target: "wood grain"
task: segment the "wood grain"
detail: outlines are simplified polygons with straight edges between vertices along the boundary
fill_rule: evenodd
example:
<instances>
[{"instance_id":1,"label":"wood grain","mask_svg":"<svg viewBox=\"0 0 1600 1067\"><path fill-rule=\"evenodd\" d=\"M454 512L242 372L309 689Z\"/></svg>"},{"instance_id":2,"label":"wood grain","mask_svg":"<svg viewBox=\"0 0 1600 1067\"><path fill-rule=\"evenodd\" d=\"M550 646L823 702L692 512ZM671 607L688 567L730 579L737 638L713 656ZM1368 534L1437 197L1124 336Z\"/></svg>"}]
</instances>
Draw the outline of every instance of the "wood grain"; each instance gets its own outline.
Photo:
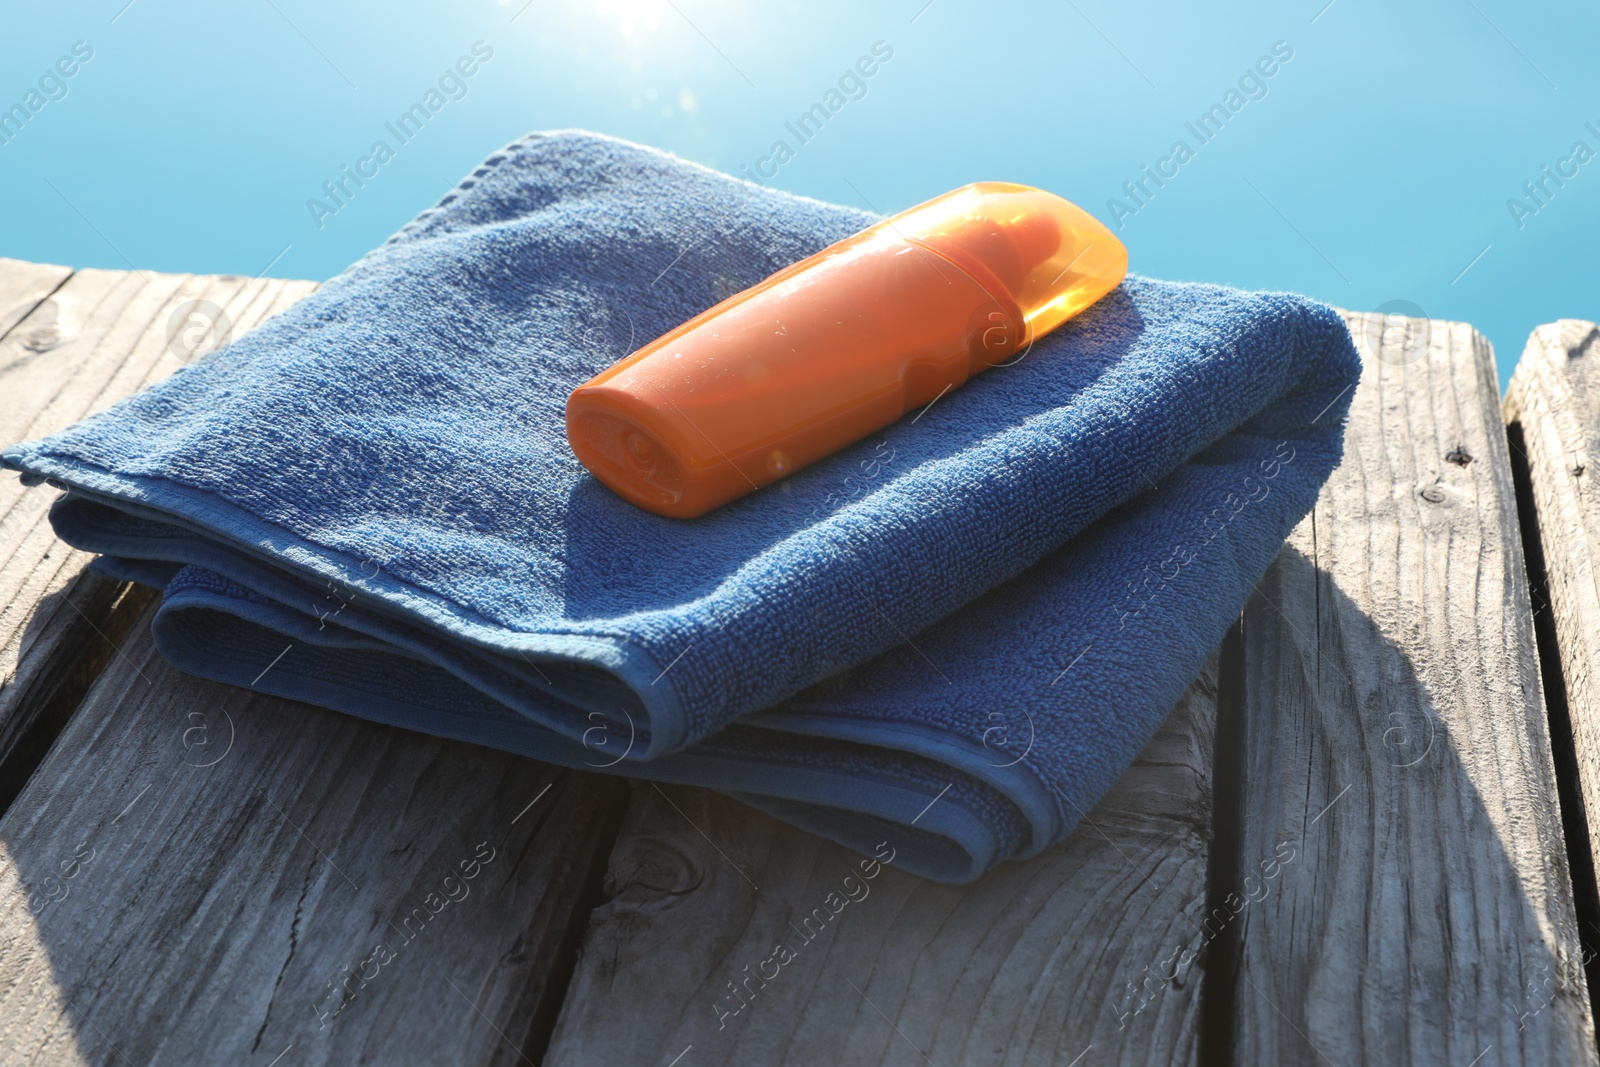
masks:
<instances>
[{"instance_id":1,"label":"wood grain","mask_svg":"<svg viewBox=\"0 0 1600 1067\"><path fill-rule=\"evenodd\" d=\"M1239 844L1239 963L1234 992L1235 1063L1595 1064L1594 1028L1584 983L1506 441L1501 423L1492 350L1465 324L1350 315L1366 366L1351 415L1346 458L1259 587L1245 616L1244 792ZM1293 853L1264 897L1243 882L1263 861Z\"/></svg>"},{"instance_id":2,"label":"wood grain","mask_svg":"<svg viewBox=\"0 0 1600 1067\"><path fill-rule=\"evenodd\" d=\"M626 785L181 675L156 654L142 619L0 825L0 1057L6 1064L250 1063L337 1064L512 1064L536 1057L546 1038L626 797Z\"/></svg>"},{"instance_id":3,"label":"wood grain","mask_svg":"<svg viewBox=\"0 0 1600 1067\"><path fill-rule=\"evenodd\" d=\"M969 887L934 884L887 867L826 929L807 942L796 927L859 866L856 854L702 789L641 786L608 870L608 902L595 913L547 1060L549 1064L633 1063L663 1066L692 1046L679 1065L736 1064L1167 1064L1196 1062L1200 975L1194 956L1204 910L1216 674L1213 666L1199 679L1135 764L1067 841L1028 862L1003 865ZM770 983L745 982L781 939L800 949Z\"/></svg>"},{"instance_id":4,"label":"wood grain","mask_svg":"<svg viewBox=\"0 0 1600 1067\"><path fill-rule=\"evenodd\" d=\"M236 336L316 289L316 283L108 271L82 271L0 260L0 443L6 444L50 434L140 389L179 368L191 351L168 340L174 312L190 301L207 301L221 309ZM25 490L14 475L0 476L0 809L12 798L48 744L148 600L147 595L83 572L91 557L56 541L45 516L58 493L46 487Z\"/></svg>"}]
</instances>

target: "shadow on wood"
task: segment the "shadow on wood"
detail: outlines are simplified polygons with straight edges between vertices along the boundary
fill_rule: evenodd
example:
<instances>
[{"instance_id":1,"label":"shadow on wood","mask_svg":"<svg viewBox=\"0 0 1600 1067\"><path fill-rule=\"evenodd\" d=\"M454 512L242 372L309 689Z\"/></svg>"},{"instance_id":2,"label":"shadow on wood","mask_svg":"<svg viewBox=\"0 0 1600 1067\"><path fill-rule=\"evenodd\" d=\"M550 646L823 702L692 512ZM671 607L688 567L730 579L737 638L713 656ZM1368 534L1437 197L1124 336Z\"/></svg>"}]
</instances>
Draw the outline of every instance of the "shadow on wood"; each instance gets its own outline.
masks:
<instances>
[{"instance_id":1,"label":"shadow on wood","mask_svg":"<svg viewBox=\"0 0 1600 1067\"><path fill-rule=\"evenodd\" d=\"M156 597L153 590L114 581L86 570L77 574L66 586L44 596L24 625L20 641L17 673L0 686L0 817L5 813L21 791L134 624Z\"/></svg>"},{"instance_id":2,"label":"shadow on wood","mask_svg":"<svg viewBox=\"0 0 1600 1067\"><path fill-rule=\"evenodd\" d=\"M1200 971L1193 958L1177 965L1176 950L1195 936L1204 916L1211 741L1216 695L1214 666L1198 680L1132 767L1067 841L1029 862L1004 864L970 886L939 885L890 868L862 868L862 856L706 790L642 785L609 867L607 903L595 912L549 1056L549 1064L636 1063L664 1065L692 1046L683 1064L917 1064L1070 1063L1094 1046L1091 1063L1122 1053L1119 1062L1194 1063Z\"/></svg>"},{"instance_id":3,"label":"shadow on wood","mask_svg":"<svg viewBox=\"0 0 1600 1067\"><path fill-rule=\"evenodd\" d=\"M1594 1063L1593 1030L1559 821L1523 817L1552 807L1553 777L1537 695L1515 692L1528 678L1478 676L1469 684L1535 710L1534 716L1493 721L1469 708L1474 701L1456 670L1472 670L1476 651L1470 639L1459 642L1463 663L1433 665L1455 697L1442 704L1405 650L1343 591L1338 580L1291 546L1277 558L1245 612L1247 798L1240 860L1231 901L1214 901L1212 915L1238 924L1243 949L1236 989L1236 1062L1296 1064L1427 1063Z\"/></svg>"},{"instance_id":4,"label":"shadow on wood","mask_svg":"<svg viewBox=\"0 0 1600 1067\"><path fill-rule=\"evenodd\" d=\"M8 1062L266 1062L292 1048L294 1063L516 1063L539 1054L548 1034L627 792L621 781L567 771L486 749L439 740L181 675L156 656L143 621L0 825L6 865L0 876L0 969Z\"/></svg>"},{"instance_id":5,"label":"shadow on wood","mask_svg":"<svg viewBox=\"0 0 1600 1067\"><path fill-rule=\"evenodd\" d=\"M1304 842L1302 873L1239 924L1240 972L1235 1005L1235 1055L1239 1063L1596 1063L1593 1024L1586 995L1511 471L1491 346L1466 324L1345 313L1365 365L1351 408L1345 458L1258 588L1246 612L1245 753L1240 862L1255 864L1284 842Z\"/></svg>"}]
</instances>

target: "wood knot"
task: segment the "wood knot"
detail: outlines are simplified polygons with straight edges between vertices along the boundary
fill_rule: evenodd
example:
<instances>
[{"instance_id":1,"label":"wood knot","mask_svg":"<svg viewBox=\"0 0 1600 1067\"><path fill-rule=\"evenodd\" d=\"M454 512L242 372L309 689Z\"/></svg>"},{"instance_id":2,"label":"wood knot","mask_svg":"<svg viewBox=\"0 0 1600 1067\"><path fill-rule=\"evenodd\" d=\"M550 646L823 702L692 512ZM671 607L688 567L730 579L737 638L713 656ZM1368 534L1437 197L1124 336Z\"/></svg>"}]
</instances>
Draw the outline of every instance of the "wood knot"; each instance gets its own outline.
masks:
<instances>
[{"instance_id":1,"label":"wood knot","mask_svg":"<svg viewBox=\"0 0 1600 1067\"><path fill-rule=\"evenodd\" d=\"M1432 504L1446 506L1454 505L1453 494L1449 488L1437 481L1424 486L1419 490L1419 494L1422 499Z\"/></svg>"},{"instance_id":2,"label":"wood knot","mask_svg":"<svg viewBox=\"0 0 1600 1067\"><path fill-rule=\"evenodd\" d=\"M60 346L64 339L61 327L59 305L53 300L47 300L32 311L23 324L28 329L17 338L23 348L34 353L42 353Z\"/></svg>"},{"instance_id":3,"label":"wood knot","mask_svg":"<svg viewBox=\"0 0 1600 1067\"><path fill-rule=\"evenodd\" d=\"M34 353L42 353L58 347L62 342L61 332L55 325L51 325L32 330L21 338L22 347Z\"/></svg>"},{"instance_id":4,"label":"wood knot","mask_svg":"<svg viewBox=\"0 0 1600 1067\"><path fill-rule=\"evenodd\" d=\"M618 901L637 905L667 898L679 897L694 891L704 880L704 871L700 863L676 842L660 836L646 835L635 839L633 846L626 854L615 859L604 880L603 894L607 901Z\"/></svg>"}]
</instances>

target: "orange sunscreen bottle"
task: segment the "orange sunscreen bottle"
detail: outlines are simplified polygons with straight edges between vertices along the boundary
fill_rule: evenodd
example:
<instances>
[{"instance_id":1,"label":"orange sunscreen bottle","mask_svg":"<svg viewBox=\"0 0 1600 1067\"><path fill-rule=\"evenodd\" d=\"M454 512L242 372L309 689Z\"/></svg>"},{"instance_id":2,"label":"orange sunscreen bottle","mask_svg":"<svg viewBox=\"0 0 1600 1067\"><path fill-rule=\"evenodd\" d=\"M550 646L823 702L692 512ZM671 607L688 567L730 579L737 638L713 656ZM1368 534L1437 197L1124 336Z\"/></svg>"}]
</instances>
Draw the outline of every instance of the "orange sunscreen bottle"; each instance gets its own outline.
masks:
<instances>
[{"instance_id":1,"label":"orange sunscreen bottle","mask_svg":"<svg viewBox=\"0 0 1600 1067\"><path fill-rule=\"evenodd\" d=\"M567 439L586 469L624 499L664 517L693 518L796 471L882 428L978 373L1023 355L1035 340L1098 300L1124 279L1127 250L1105 226L1077 206L1044 191L1013 183L983 182L959 188L838 242L722 302L632 353L574 390L566 404Z\"/></svg>"}]
</instances>

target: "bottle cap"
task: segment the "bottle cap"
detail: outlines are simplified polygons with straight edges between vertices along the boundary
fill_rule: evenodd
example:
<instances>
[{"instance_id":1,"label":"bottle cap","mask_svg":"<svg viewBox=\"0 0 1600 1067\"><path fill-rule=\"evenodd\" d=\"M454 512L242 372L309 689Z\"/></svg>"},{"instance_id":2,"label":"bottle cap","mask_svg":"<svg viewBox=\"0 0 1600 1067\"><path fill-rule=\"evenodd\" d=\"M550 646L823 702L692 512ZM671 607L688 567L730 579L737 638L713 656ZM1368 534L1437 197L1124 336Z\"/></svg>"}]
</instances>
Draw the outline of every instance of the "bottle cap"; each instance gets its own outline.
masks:
<instances>
[{"instance_id":1,"label":"bottle cap","mask_svg":"<svg viewBox=\"0 0 1600 1067\"><path fill-rule=\"evenodd\" d=\"M1003 182L980 182L964 186L880 224L957 264L992 291L998 301L1015 302L1028 328L1023 344L1048 332L1100 298L1122 281L1127 269L1127 249L1100 221L1065 199L1033 187Z\"/></svg>"}]
</instances>

